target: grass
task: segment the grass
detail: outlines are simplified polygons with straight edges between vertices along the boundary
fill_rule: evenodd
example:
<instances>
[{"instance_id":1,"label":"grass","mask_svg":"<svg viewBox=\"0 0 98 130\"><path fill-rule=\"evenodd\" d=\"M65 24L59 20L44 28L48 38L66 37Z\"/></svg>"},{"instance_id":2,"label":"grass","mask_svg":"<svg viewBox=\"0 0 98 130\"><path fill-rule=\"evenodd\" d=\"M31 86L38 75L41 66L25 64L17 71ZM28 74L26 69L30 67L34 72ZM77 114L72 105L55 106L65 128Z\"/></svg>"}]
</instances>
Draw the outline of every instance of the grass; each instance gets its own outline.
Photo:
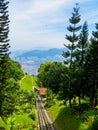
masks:
<instances>
[{"instance_id":1,"label":"grass","mask_svg":"<svg viewBox=\"0 0 98 130\"><path fill-rule=\"evenodd\" d=\"M79 122L75 116L73 114L72 116L71 110L67 108L63 105L61 105L61 102L57 101L59 102L55 102L57 103L53 106L49 108L50 113L53 115L54 119L53 118L54 122L54 123L58 124L58 125L61 129L62 130L78 130Z\"/></svg>"},{"instance_id":2,"label":"grass","mask_svg":"<svg viewBox=\"0 0 98 130\"><path fill-rule=\"evenodd\" d=\"M38 82L36 77L34 76L32 76L32 82L33 86L36 86L34 87L39 88L38 84L36 83Z\"/></svg>"},{"instance_id":3,"label":"grass","mask_svg":"<svg viewBox=\"0 0 98 130\"><path fill-rule=\"evenodd\" d=\"M31 76L29 75L25 75L23 79L21 80L20 85L23 90L32 91L33 86L36 86L37 88L37 82L36 84L37 80L36 77Z\"/></svg>"},{"instance_id":4,"label":"grass","mask_svg":"<svg viewBox=\"0 0 98 130\"><path fill-rule=\"evenodd\" d=\"M20 115L15 115L10 118L14 119L13 128L13 129L17 129L28 130L32 129L36 126L33 124L37 124L37 122L32 120L28 115L29 114L24 114Z\"/></svg>"},{"instance_id":5,"label":"grass","mask_svg":"<svg viewBox=\"0 0 98 130\"><path fill-rule=\"evenodd\" d=\"M78 130L79 124L79 122L76 117L72 114L71 115L71 111L68 109L62 108L64 109L61 109L56 120L55 121L59 124L61 129L64 130ZM61 122L62 120L62 124Z\"/></svg>"},{"instance_id":6,"label":"grass","mask_svg":"<svg viewBox=\"0 0 98 130\"><path fill-rule=\"evenodd\" d=\"M38 118L36 109L34 109L36 115L34 116L36 116L35 119L35 120L30 117L29 114L31 113L25 113L27 112L23 113L15 114L15 113L11 116L6 119L6 123L7 122L5 126L3 125L5 124L2 124L4 128L8 128L4 130L12 130L10 129L17 130L37 130L38 128ZM2 123L1 120L0 123Z\"/></svg>"},{"instance_id":7,"label":"grass","mask_svg":"<svg viewBox=\"0 0 98 130\"><path fill-rule=\"evenodd\" d=\"M51 114L53 117L53 122L57 124L59 126L58 130L91 130L90 128L96 116L97 114L98 116L98 110L96 109L94 109L90 110L92 109L85 110L82 112L76 111L75 109L67 107L63 105L62 101L57 101L56 104L55 104L49 108L48 109Z\"/></svg>"},{"instance_id":8,"label":"grass","mask_svg":"<svg viewBox=\"0 0 98 130\"><path fill-rule=\"evenodd\" d=\"M49 108L49 110L55 119L56 117L57 119L58 114L62 108L66 108L65 107L63 104L62 106L60 101L56 101L56 104Z\"/></svg>"}]
</instances>

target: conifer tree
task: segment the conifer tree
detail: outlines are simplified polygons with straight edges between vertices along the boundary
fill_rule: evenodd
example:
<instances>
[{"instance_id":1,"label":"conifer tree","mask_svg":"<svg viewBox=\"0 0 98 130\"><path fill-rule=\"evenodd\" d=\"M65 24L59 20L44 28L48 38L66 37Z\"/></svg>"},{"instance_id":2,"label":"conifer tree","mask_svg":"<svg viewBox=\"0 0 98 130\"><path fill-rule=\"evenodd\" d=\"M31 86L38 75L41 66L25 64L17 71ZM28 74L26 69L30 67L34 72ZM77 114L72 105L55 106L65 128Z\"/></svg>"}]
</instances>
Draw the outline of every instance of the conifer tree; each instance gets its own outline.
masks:
<instances>
[{"instance_id":1,"label":"conifer tree","mask_svg":"<svg viewBox=\"0 0 98 130\"><path fill-rule=\"evenodd\" d=\"M83 59L85 59L85 55L88 43L88 34L89 36L88 31L88 25L86 21L85 21L83 25L82 30L80 34L79 41L78 45L80 53L80 63L82 67L83 65L83 64L85 60Z\"/></svg>"},{"instance_id":2,"label":"conifer tree","mask_svg":"<svg viewBox=\"0 0 98 130\"><path fill-rule=\"evenodd\" d=\"M84 75L84 69L85 59L88 43L88 25L86 21L85 21L82 27L82 29L79 37L79 41L77 45L76 54L76 58L75 62L77 63L77 65L75 64L75 67L79 68L76 70L78 70L77 73L78 77L77 78L77 82L75 88L76 92L75 90L77 96L79 97L79 104L80 106L80 102L81 94L84 94L82 93L86 91L83 89L83 86L85 86L84 83L84 78L83 73Z\"/></svg>"},{"instance_id":3,"label":"conifer tree","mask_svg":"<svg viewBox=\"0 0 98 130\"><path fill-rule=\"evenodd\" d=\"M4 91L6 87L8 84L9 72L8 67L9 51L9 46L10 48L9 43L8 35L9 33L9 19L8 10L8 6L9 2L5 0L0 0L0 114L2 114L1 110L3 99L4 101Z\"/></svg>"},{"instance_id":4,"label":"conifer tree","mask_svg":"<svg viewBox=\"0 0 98 130\"><path fill-rule=\"evenodd\" d=\"M96 24L96 31L93 31L92 33L93 37L91 39L91 43L89 47L88 53L87 54L86 63L85 67L86 65L85 71L86 69L88 70L87 77L88 85L87 83L88 87L88 90L90 90L90 97L91 101L90 99L91 106L96 106L97 102L97 99L98 97L96 97L97 92L98 88L98 24Z\"/></svg>"},{"instance_id":5,"label":"conifer tree","mask_svg":"<svg viewBox=\"0 0 98 130\"><path fill-rule=\"evenodd\" d=\"M71 35L66 35L66 39L70 42L67 46L66 44L64 45L68 50L68 51L63 53L63 56L68 59L65 61L65 64L69 65L69 92L70 90L69 99L69 103L71 107L71 99L73 94L72 93L72 77L73 67L73 63L75 56L75 51L77 46L77 42L79 38L79 35L78 37L77 33L81 28L81 26L77 24L80 22L80 17L78 4L76 2L76 7L74 8L73 9L72 17L69 19L70 24L67 28L67 30L71 33L73 34Z\"/></svg>"},{"instance_id":6,"label":"conifer tree","mask_svg":"<svg viewBox=\"0 0 98 130\"><path fill-rule=\"evenodd\" d=\"M96 23L95 26L96 27L96 31L93 31L92 34L97 41L98 41L98 23Z\"/></svg>"}]
</instances>

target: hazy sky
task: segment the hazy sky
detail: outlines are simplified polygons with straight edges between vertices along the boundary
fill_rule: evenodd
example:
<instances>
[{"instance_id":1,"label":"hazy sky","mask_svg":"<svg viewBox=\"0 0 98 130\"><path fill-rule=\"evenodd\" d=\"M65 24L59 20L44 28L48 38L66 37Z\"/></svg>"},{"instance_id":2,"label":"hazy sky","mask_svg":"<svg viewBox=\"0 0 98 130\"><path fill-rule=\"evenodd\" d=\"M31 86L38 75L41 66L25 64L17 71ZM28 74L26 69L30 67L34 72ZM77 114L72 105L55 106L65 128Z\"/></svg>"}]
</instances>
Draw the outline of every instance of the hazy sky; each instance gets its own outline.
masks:
<instances>
[{"instance_id":1,"label":"hazy sky","mask_svg":"<svg viewBox=\"0 0 98 130\"><path fill-rule=\"evenodd\" d=\"M10 38L11 50L25 50L37 48L50 48L55 47L60 48L64 47L65 42L67 44L68 42L65 38L65 34L69 33L66 28L69 24L69 19L72 15L70 14L73 12L73 8L78 1L80 7L81 23L79 24L83 24L85 20L86 22L87 20L89 27L89 32L91 33L95 28L95 23L97 23L98 21L98 0L10 0L9 8L9 12L10 18L9 16L10 22L10 32L9 36Z\"/></svg>"}]
</instances>

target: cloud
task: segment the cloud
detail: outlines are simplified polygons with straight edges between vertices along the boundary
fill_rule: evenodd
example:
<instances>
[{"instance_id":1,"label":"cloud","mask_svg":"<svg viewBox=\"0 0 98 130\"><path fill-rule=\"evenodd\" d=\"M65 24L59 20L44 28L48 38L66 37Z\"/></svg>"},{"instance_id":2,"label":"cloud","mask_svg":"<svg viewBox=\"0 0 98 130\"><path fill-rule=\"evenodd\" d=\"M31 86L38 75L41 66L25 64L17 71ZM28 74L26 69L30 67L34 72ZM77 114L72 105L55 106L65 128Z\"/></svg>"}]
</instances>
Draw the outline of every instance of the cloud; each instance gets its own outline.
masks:
<instances>
[{"instance_id":1,"label":"cloud","mask_svg":"<svg viewBox=\"0 0 98 130\"><path fill-rule=\"evenodd\" d=\"M10 24L10 36L12 49L14 48L19 49L23 48L28 49L35 46L59 46L63 46L64 40L65 40L64 35L65 37L65 32L69 17L70 17L69 14L71 15L72 9L75 3L78 2L81 4L92 0L11 0L10 3L9 7L10 19L11 23ZM85 20L86 15L82 18ZM90 18L96 17L96 15L91 17ZM95 13L93 12L92 12L93 14ZM89 12L88 15L89 17Z\"/></svg>"}]
</instances>

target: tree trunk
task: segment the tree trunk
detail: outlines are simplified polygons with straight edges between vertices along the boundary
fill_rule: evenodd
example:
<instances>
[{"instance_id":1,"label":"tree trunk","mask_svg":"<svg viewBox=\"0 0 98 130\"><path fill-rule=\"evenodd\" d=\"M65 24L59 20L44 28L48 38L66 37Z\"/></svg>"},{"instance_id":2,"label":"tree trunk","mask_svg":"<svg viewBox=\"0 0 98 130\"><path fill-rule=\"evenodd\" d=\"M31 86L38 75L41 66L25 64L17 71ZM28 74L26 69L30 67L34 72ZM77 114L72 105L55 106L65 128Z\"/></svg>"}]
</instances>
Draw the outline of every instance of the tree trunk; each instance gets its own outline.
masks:
<instances>
[{"instance_id":1,"label":"tree trunk","mask_svg":"<svg viewBox=\"0 0 98 130\"><path fill-rule=\"evenodd\" d=\"M94 105L94 86L91 91L91 95L90 104L92 108Z\"/></svg>"},{"instance_id":2,"label":"tree trunk","mask_svg":"<svg viewBox=\"0 0 98 130\"><path fill-rule=\"evenodd\" d=\"M94 107L96 107L97 103L97 98L95 98L95 102Z\"/></svg>"},{"instance_id":3,"label":"tree trunk","mask_svg":"<svg viewBox=\"0 0 98 130\"><path fill-rule=\"evenodd\" d=\"M74 95L74 99L73 102L76 103L76 97Z\"/></svg>"},{"instance_id":4,"label":"tree trunk","mask_svg":"<svg viewBox=\"0 0 98 130\"><path fill-rule=\"evenodd\" d=\"M71 100L70 98L69 100L69 107L71 108L72 107Z\"/></svg>"},{"instance_id":5,"label":"tree trunk","mask_svg":"<svg viewBox=\"0 0 98 130\"><path fill-rule=\"evenodd\" d=\"M79 107L81 104L81 97L79 93Z\"/></svg>"},{"instance_id":6,"label":"tree trunk","mask_svg":"<svg viewBox=\"0 0 98 130\"><path fill-rule=\"evenodd\" d=\"M95 79L96 73L94 69L93 76L93 81L91 93L91 105L92 107L96 104L94 104L95 95L96 83L96 77Z\"/></svg>"}]
</instances>

